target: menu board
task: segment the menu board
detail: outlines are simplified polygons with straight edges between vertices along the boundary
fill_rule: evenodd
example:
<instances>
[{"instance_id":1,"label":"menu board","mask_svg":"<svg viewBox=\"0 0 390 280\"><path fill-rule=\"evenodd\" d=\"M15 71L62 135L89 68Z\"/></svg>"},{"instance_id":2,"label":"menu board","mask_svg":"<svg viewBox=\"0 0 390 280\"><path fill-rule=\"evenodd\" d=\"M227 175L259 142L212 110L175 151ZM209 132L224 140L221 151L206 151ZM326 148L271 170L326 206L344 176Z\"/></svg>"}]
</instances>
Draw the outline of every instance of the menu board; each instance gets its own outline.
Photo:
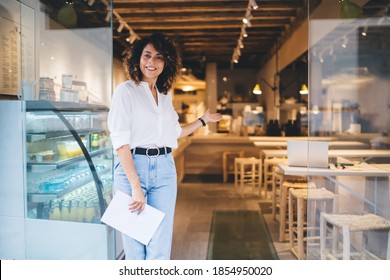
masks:
<instances>
[{"instance_id":1,"label":"menu board","mask_svg":"<svg viewBox=\"0 0 390 280\"><path fill-rule=\"evenodd\" d=\"M21 24L0 16L0 72L0 94L14 95L18 95L18 90L21 85L30 85L34 83L35 79L35 41L34 18L35 14L32 8L20 3L21 20L22 20Z\"/></svg>"},{"instance_id":2,"label":"menu board","mask_svg":"<svg viewBox=\"0 0 390 280\"><path fill-rule=\"evenodd\" d=\"M16 24L16 23L2 17L0 17L0 43L1 47L0 58L1 65L0 70L0 94L7 94L16 95L20 81L20 37L20 26Z\"/></svg>"}]
</instances>

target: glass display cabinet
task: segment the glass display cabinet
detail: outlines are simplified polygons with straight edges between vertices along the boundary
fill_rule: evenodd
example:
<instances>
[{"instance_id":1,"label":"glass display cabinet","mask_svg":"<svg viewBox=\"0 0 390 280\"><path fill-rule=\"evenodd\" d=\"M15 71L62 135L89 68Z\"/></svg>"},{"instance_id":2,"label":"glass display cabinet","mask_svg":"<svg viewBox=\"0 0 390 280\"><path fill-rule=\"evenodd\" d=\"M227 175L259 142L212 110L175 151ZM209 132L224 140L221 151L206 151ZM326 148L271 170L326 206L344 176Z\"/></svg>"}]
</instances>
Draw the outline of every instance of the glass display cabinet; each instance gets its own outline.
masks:
<instances>
[{"instance_id":1,"label":"glass display cabinet","mask_svg":"<svg viewBox=\"0 0 390 280\"><path fill-rule=\"evenodd\" d=\"M108 139L105 124L107 117L107 107L101 106L86 106L62 107L61 103L50 103L46 101L28 101L26 111L26 142L27 164L27 213L30 218L70 221L92 223L99 223L99 219L111 199L112 153L111 145Z\"/></svg>"}]
</instances>

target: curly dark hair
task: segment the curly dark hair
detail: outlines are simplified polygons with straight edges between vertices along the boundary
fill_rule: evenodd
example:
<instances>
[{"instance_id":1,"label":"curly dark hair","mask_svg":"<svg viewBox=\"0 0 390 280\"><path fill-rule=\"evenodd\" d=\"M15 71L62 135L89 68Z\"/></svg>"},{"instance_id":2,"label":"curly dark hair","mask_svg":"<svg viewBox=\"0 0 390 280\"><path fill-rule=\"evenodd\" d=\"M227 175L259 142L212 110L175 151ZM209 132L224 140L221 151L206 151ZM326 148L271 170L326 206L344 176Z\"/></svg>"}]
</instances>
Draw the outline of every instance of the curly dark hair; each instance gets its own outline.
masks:
<instances>
[{"instance_id":1,"label":"curly dark hair","mask_svg":"<svg viewBox=\"0 0 390 280\"><path fill-rule=\"evenodd\" d=\"M164 69L158 78L156 85L158 90L163 93L167 94L180 71L181 65L181 57L174 41L160 33L154 33L135 42L129 50L124 58L123 63L125 69L129 79L133 80L138 85L142 80L143 75L140 69L140 57L146 45L152 44L157 51L163 55L165 64Z\"/></svg>"}]
</instances>

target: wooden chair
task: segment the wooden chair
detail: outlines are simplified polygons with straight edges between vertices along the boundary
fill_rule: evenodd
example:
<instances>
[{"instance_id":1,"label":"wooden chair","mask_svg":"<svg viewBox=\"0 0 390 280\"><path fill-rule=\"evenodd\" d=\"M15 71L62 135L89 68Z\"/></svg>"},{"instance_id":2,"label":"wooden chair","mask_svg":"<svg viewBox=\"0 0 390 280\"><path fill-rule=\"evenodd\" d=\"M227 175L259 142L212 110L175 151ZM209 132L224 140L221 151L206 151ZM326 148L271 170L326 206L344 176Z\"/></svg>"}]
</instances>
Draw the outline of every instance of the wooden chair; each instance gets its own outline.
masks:
<instances>
[{"instance_id":1,"label":"wooden chair","mask_svg":"<svg viewBox=\"0 0 390 280\"><path fill-rule=\"evenodd\" d=\"M235 163L234 167L235 173L235 187L238 193L239 192L242 197L246 189L249 188L254 195L257 186L260 192L262 181L262 162L260 159L253 157L249 157L247 158L235 158Z\"/></svg>"},{"instance_id":2,"label":"wooden chair","mask_svg":"<svg viewBox=\"0 0 390 280\"><path fill-rule=\"evenodd\" d=\"M228 179L228 175L230 174L234 174L234 158L239 157L241 158L244 157L244 151L224 151L222 157L223 177L223 182L226 183Z\"/></svg>"}]
</instances>

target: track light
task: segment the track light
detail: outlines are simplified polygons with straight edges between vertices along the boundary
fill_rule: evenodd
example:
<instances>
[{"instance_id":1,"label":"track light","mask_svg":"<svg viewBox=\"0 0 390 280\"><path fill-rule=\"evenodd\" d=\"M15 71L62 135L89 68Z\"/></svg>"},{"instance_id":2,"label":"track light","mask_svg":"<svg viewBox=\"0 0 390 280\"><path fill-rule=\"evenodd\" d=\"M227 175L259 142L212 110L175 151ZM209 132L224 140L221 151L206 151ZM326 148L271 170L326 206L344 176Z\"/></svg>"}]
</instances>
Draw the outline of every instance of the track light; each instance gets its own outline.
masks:
<instances>
[{"instance_id":1,"label":"track light","mask_svg":"<svg viewBox=\"0 0 390 280\"><path fill-rule=\"evenodd\" d=\"M242 26L241 31L242 37L244 37L244 38L248 37L248 34L247 34L245 26Z\"/></svg>"},{"instance_id":2,"label":"track light","mask_svg":"<svg viewBox=\"0 0 390 280\"><path fill-rule=\"evenodd\" d=\"M324 63L324 61L322 53L320 53L318 57L320 62L323 63Z\"/></svg>"},{"instance_id":3,"label":"track light","mask_svg":"<svg viewBox=\"0 0 390 280\"><path fill-rule=\"evenodd\" d=\"M118 33L120 33L123 29L125 25L126 24L122 21L121 21L119 26L117 30Z\"/></svg>"},{"instance_id":4,"label":"track light","mask_svg":"<svg viewBox=\"0 0 390 280\"><path fill-rule=\"evenodd\" d=\"M334 52L333 44L330 48L329 53L330 56L332 56Z\"/></svg>"},{"instance_id":5,"label":"track light","mask_svg":"<svg viewBox=\"0 0 390 280\"><path fill-rule=\"evenodd\" d=\"M250 20L252 19L252 17L249 13L249 15L245 17L242 19L243 23L247 25L248 27L252 27L251 26Z\"/></svg>"},{"instance_id":6,"label":"track light","mask_svg":"<svg viewBox=\"0 0 390 280\"><path fill-rule=\"evenodd\" d=\"M127 39L126 37L126 41L130 43L131 44L133 44L138 38L138 37L134 32L133 30L130 30L130 35Z\"/></svg>"},{"instance_id":7,"label":"track light","mask_svg":"<svg viewBox=\"0 0 390 280\"><path fill-rule=\"evenodd\" d=\"M258 6L255 0L249 0L249 2L253 9L258 9Z\"/></svg>"},{"instance_id":8,"label":"track light","mask_svg":"<svg viewBox=\"0 0 390 280\"><path fill-rule=\"evenodd\" d=\"M368 26L366 26L368 25L364 26L362 31L361 34L363 36L367 36L367 34Z\"/></svg>"},{"instance_id":9,"label":"track light","mask_svg":"<svg viewBox=\"0 0 390 280\"><path fill-rule=\"evenodd\" d=\"M244 48L244 45L241 38L238 40L238 44L241 49Z\"/></svg>"},{"instance_id":10,"label":"track light","mask_svg":"<svg viewBox=\"0 0 390 280\"><path fill-rule=\"evenodd\" d=\"M107 22L109 22L111 18L111 12L109 9L106 15L105 20Z\"/></svg>"},{"instance_id":11,"label":"track light","mask_svg":"<svg viewBox=\"0 0 390 280\"><path fill-rule=\"evenodd\" d=\"M347 37L344 37L343 41L341 45L343 48L347 48L348 41Z\"/></svg>"}]
</instances>

